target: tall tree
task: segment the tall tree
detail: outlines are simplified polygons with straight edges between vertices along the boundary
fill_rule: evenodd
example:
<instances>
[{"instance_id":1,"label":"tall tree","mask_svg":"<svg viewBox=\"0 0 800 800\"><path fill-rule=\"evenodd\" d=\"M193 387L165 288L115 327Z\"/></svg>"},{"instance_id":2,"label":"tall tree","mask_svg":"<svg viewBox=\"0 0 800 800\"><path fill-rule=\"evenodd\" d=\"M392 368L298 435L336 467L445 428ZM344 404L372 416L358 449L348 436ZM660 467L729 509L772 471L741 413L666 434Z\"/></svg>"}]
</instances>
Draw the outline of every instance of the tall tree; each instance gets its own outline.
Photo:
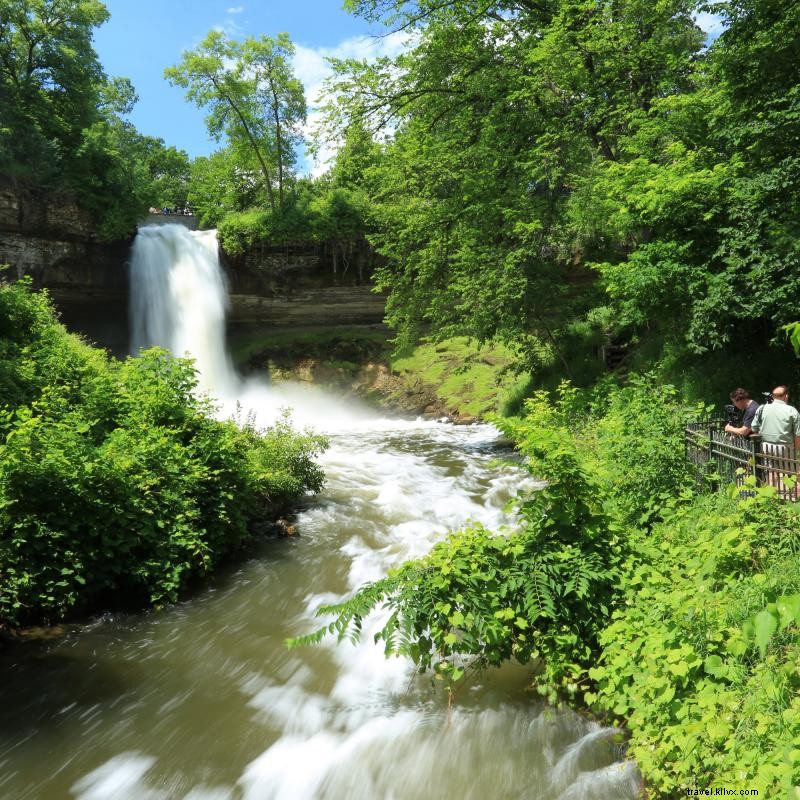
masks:
<instances>
[{"instance_id":1,"label":"tall tree","mask_svg":"<svg viewBox=\"0 0 800 800\"><path fill-rule=\"evenodd\" d=\"M380 285L391 290L388 317L409 341L427 324L443 335L462 333L518 339L532 332L548 342L569 370L563 351L570 321L591 303L585 254L567 215L577 189L601 164L625 162L632 157L619 146L659 98L677 95L691 87L694 66L704 38L692 19L692 0L555 0L479 3L468 0L411 3L369 0L351 4L369 16L388 16L395 26L417 28L414 51L369 66L357 61L337 63L339 102L330 108L332 121L344 124L358 114L372 127L389 124L397 130L381 164L374 206L379 229L372 240L388 262L377 274Z\"/></svg>"},{"instance_id":2,"label":"tall tree","mask_svg":"<svg viewBox=\"0 0 800 800\"><path fill-rule=\"evenodd\" d=\"M264 36L257 39L249 37L242 42L231 40L219 31L211 31L196 49L184 52L181 63L168 69L164 73L170 83L187 89L187 97L199 107L208 109L207 123L210 134L219 140L225 137L235 150L246 145L259 165L270 208L273 212L285 204L285 183L294 160L294 148L299 139L306 112L306 108L302 85L293 75L290 60L295 49L286 34L279 34L277 40Z\"/></svg>"},{"instance_id":3,"label":"tall tree","mask_svg":"<svg viewBox=\"0 0 800 800\"><path fill-rule=\"evenodd\" d=\"M110 16L100 0L0 0L0 167L9 172L32 174L36 178L51 176L58 171L59 160L73 156L80 146L83 131L97 119L101 90L106 80L92 45L92 31Z\"/></svg>"},{"instance_id":4,"label":"tall tree","mask_svg":"<svg viewBox=\"0 0 800 800\"><path fill-rule=\"evenodd\" d=\"M282 208L285 203L284 185L286 176L296 159L296 149L302 139L302 127L306 119L306 104L303 86L293 73L291 61L295 49L286 33L279 33L276 39L264 36L257 39L247 38L242 45L242 61L245 66L245 73L251 76L255 86L257 103L262 108L267 110L274 133L274 153L277 163L279 199Z\"/></svg>"}]
</instances>

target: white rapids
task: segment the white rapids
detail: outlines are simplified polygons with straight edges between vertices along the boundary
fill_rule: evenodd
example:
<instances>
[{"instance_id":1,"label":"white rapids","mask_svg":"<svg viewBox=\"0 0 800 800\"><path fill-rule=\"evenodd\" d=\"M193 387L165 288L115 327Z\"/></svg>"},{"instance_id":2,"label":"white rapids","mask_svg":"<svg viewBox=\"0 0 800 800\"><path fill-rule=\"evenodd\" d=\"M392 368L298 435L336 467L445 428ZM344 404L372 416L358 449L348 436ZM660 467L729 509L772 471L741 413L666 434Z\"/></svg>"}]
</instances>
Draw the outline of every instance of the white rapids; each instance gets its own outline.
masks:
<instances>
[{"instance_id":1,"label":"white rapids","mask_svg":"<svg viewBox=\"0 0 800 800\"><path fill-rule=\"evenodd\" d=\"M69 796L83 800L407 800L439 799L634 800L642 787L636 766L624 759L612 731L569 711L550 708L525 691L530 679L525 668L511 665L478 677L460 691L451 707L444 692L402 659L386 659L369 634L378 621L372 620L358 645L326 641L314 648L287 650L282 641L317 627L316 608L343 598L406 559L422 555L449 530L473 521L499 530L515 524L506 504L530 479L503 449L496 428L389 419L320 393L243 379L232 368L224 346L225 283L217 261L214 233L193 234L178 226L141 229L135 244L132 266L134 348L154 343L195 358L203 389L217 396L227 414L237 401L266 425L287 405L296 419L329 432L332 445L322 458L328 480L326 488L298 517L299 538L265 543L265 551L190 601L157 614L101 624L59 649L88 668L125 675L120 695L64 711L63 740L43 737L41 752L56 778L45 780L31 769L29 779L44 793L25 795L23 769L0 749L0 795L15 790L18 796Z\"/></svg>"}]
</instances>

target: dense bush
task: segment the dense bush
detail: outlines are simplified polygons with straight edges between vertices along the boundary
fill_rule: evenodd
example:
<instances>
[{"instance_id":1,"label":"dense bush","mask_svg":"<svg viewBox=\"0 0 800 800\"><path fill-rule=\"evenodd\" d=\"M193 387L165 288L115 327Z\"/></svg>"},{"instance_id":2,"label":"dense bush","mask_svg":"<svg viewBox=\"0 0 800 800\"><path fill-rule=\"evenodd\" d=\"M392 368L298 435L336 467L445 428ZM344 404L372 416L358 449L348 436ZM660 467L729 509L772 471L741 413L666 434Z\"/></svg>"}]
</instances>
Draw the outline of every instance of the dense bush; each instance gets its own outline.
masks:
<instances>
[{"instance_id":1,"label":"dense bush","mask_svg":"<svg viewBox=\"0 0 800 800\"><path fill-rule=\"evenodd\" d=\"M631 376L627 387L607 389L600 385L594 389L593 411L583 428L582 437L585 455L604 486L606 494L615 502L615 514L622 522L636 526L647 526L657 519L664 504L691 485L684 456L683 429L686 421L703 418L706 411L702 405L682 403L676 389L670 385L660 384L654 375L648 374L643 376Z\"/></svg>"},{"instance_id":2,"label":"dense bush","mask_svg":"<svg viewBox=\"0 0 800 800\"><path fill-rule=\"evenodd\" d=\"M283 208L273 211L254 208L239 212L230 212L218 221L218 235L223 249L235 257L259 242L276 243L300 241L313 241L341 250L343 254L351 254L364 244L368 213L366 196L361 191L326 185L321 182L313 186L307 183L298 185L295 192Z\"/></svg>"},{"instance_id":3,"label":"dense bush","mask_svg":"<svg viewBox=\"0 0 800 800\"><path fill-rule=\"evenodd\" d=\"M800 564L797 532L800 514L795 506L778 502L775 488L733 487L727 494L703 495L687 482L680 432L683 416L691 413L673 390L644 375L623 389L604 386L589 394L563 384L554 403L543 392L528 401L525 417L497 422L517 443L533 474L548 480L546 488L519 499L522 526L509 536L478 528L454 533L422 559L404 565L384 579L361 589L352 600L320 611L335 615L331 624L301 641L315 641L330 632L345 638L359 635L364 618L378 606L392 613L379 635L389 652L410 655L421 669L432 667L451 681L459 681L468 666L492 665L511 658L541 664L536 680L541 692L574 699L630 731L629 751L643 772L647 797L671 798L695 788L756 789L762 797L795 797L800 773Z\"/></svg>"},{"instance_id":4,"label":"dense bush","mask_svg":"<svg viewBox=\"0 0 800 800\"><path fill-rule=\"evenodd\" d=\"M280 513L305 493L320 489L323 474L312 459L324 444L318 437L295 434L286 420L262 433L247 424L215 420L209 400L195 395L195 375L191 362L154 349L120 363L71 336L57 323L45 295L30 293L26 286L0 284L0 385L4 402L0 409L0 624L54 619L110 601L165 603L174 600L192 577L204 574L249 538L251 521Z\"/></svg>"},{"instance_id":5,"label":"dense bush","mask_svg":"<svg viewBox=\"0 0 800 800\"><path fill-rule=\"evenodd\" d=\"M608 628L601 634L602 653L597 666L589 672L597 687L585 694L585 701L621 720L631 732L630 751L649 782L651 796L674 797L678 789L709 786L759 790L761 797L789 797L800 773L800 682L797 666L800 661L797 616L781 614L781 631L764 608L769 604L800 592L800 566L796 536L798 517L796 508L777 502L772 489L759 489L748 499L722 495L702 497L676 505L648 535L634 534L631 559L624 569L624 596Z\"/></svg>"},{"instance_id":6,"label":"dense bush","mask_svg":"<svg viewBox=\"0 0 800 800\"><path fill-rule=\"evenodd\" d=\"M308 240L311 236L311 222L305 210L292 206L284 210L273 213L267 210L254 209L226 215L219 223L218 230L219 241L226 252L235 256L241 255L250 247L259 242L278 243Z\"/></svg>"}]
</instances>

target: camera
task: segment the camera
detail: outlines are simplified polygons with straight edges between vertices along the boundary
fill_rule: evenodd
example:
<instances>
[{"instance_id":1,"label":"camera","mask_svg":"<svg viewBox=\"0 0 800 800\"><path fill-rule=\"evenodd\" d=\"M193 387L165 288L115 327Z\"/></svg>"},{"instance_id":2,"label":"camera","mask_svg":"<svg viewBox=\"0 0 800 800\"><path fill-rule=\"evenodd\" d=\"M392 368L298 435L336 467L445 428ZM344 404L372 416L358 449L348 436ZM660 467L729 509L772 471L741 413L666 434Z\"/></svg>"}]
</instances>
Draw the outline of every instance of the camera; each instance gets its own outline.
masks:
<instances>
[{"instance_id":1,"label":"camera","mask_svg":"<svg viewBox=\"0 0 800 800\"><path fill-rule=\"evenodd\" d=\"M739 424L739 412L735 405L730 404L725 406L725 412L726 420L727 424L737 427Z\"/></svg>"},{"instance_id":2,"label":"camera","mask_svg":"<svg viewBox=\"0 0 800 800\"><path fill-rule=\"evenodd\" d=\"M767 404L772 403L774 398L772 393L770 392L762 392L761 395L763 399L763 402Z\"/></svg>"}]
</instances>

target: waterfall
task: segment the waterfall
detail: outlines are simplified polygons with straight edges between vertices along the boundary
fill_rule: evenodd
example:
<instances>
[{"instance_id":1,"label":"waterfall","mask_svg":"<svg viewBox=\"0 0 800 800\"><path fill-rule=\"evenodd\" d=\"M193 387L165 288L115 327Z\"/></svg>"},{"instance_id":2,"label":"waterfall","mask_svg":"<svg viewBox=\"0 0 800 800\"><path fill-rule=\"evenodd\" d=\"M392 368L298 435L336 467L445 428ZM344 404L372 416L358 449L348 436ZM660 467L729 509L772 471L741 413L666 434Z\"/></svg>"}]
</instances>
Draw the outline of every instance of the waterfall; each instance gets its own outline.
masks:
<instances>
[{"instance_id":1,"label":"waterfall","mask_svg":"<svg viewBox=\"0 0 800 800\"><path fill-rule=\"evenodd\" d=\"M262 378L243 378L236 373L226 349L225 320L229 305L226 281L219 262L216 230L192 232L179 224L140 227L133 245L131 261L131 352L136 356L143 347L160 346L174 354L193 357L198 374L198 389L212 396L218 403L218 415L223 418L239 414L250 416L260 425L272 424L286 409L291 409L294 422L326 431L368 427L383 423L395 428L400 422L383 420L372 410L355 400L335 398L318 388L283 382L278 386L270 385Z\"/></svg>"},{"instance_id":2,"label":"waterfall","mask_svg":"<svg viewBox=\"0 0 800 800\"><path fill-rule=\"evenodd\" d=\"M225 346L225 318L229 305L225 279L219 263L216 231L193 232L180 225L141 227L133 245L131 263L131 351L135 356L143 347L160 346L179 356L191 355L197 368L199 388L222 400L238 395L240 381L233 368Z\"/></svg>"}]
</instances>

